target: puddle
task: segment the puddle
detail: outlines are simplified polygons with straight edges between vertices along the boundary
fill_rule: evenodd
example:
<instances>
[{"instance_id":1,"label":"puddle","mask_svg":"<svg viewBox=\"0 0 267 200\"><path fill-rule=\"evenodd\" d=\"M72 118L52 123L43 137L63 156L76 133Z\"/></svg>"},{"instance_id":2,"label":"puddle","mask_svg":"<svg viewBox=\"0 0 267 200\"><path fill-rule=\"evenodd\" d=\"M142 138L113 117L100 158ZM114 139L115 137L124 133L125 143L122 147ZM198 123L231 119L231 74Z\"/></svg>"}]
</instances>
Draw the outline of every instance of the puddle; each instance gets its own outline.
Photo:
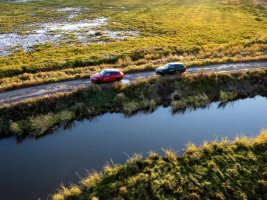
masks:
<instances>
[{"instance_id":1,"label":"puddle","mask_svg":"<svg viewBox=\"0 0 267 200\"><path fill-rule=\"evenodd\" d=\"M133 38L138 37L138 32L136 31L113 31L107 30L103 32L105 33L104 34L109 37L114 39L121 40L125 39L126 38Z\"/></svg>"},{"instance_id":2,"label":"puddle","mask_svg":"<svg viewBox=\"0 0 267 200\"><path fill-rule=\"evenodd\" d=\"M65 7L63 8L59 8L55 10L58 12L77 12L81 11L81 8L79 7Z\"/></svg>"},{"instance_id":3,"label":"puddle","mask_svg":"<svg viewBox=\"0 0 267 200\"><path fill-rule=\"evenodd\" d=\"M63 23L49 23L43 24L39 30L36 30L36 32L40 32L45 33L43 32L59 31L72 32L74 31L87 30L91 28L104 26L108 24L107 18L102 17L91 20L84 20L79 22L71 23L67 22Z\"/></svg>"},{"instance_id":4,"label":"puddle","mask_svg":"<svg viewBox=\"0 0 267 200\"><path fill-rule=\"evenodd\" d=\"M130 80L126 79L122 79L121 82L124 84L130 84Z\"/></svg>"},{"instance_id":5,"label":"puddle","mask_svg":"<svg viewBox=\"0 0 267 200\"><path fill-rule=\"evenodd\" d=\"M54 11L68 14L68 18L67 16L68 19L72 19L78 16L79 16L80 13L84 10L88 10L88 8L74 7L66 7L62 8L59 8Z\"/></svg>"},{"instance_id":6,"label":"puddle","mask_svg":"<svg viewBox=\"0 0 267 200\"><path fill-rule=\"evenodd\" d=\"M106 30L101 30L108 25L108 18L100 17L92 20L84 20L76 22L61 22L38 24L33 24L29 25L30 27L37 28L31 31L21 34L15 32L13 33L0 34L0 56L7 56L11 54L18 49L22 49L26 51L32 50L34 46L40 44L53 43L57 45L61 44L66 43L74 45L80 43L84 44L97 43L107 43L109 39L116 40L122 40L128 38L133 38L138 37L138 31ZM57 9L57 11L62 12L72 12L67 18L72 18L76 16L75 12L77 12L81 9L77 7L66 7Z\"/></svg>"}]
</instances>

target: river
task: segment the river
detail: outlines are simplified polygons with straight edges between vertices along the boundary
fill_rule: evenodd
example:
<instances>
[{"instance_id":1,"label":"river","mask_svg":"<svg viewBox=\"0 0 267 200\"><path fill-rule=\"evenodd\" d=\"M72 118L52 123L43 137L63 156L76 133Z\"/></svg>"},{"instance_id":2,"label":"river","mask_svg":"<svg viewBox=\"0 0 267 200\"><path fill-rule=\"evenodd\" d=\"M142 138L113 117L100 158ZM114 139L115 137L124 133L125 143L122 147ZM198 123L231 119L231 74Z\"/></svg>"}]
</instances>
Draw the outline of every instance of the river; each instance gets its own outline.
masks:
<instances>
[{"instance_id":1,"label":"river","mask_svg":"<svg viewBox=\"0 0 267 200\"><path fill-rule=\"evenodd\" d=\"M147 114L143 113L127 118L123 114L113 113L105 114L96 118L92 121L88 120L78 121L74 122L72 127L67 129L61 128L54 133L38 139L32 138L27 138L22 141L17 141L15 137L5 138L0 140L0 175L1 179L0 184L0 191L1 199L7 200L28 199L28 200L40 198L45 200L48 195L54 193L61 183L67 185L70 183L77 183L79 179L87 174L86 170L101 170L102 166L108 161L116 163L123 163L131 155L135 153L142 153L145 157L150 150L162 153L162 148L177 150L177 153L182 153L182 149L190 142L200 145L205 140L209 141L226 137L230 139L240 135L253 136L257 135L262 129L267 128L267 98L258 96L254 98L240 100L229 104L224 107L218 107L218 103L213 103L207 108L188 111L182 114L172 114L170 108L159 107L155 112Z\"/></svg>"}]
</instances>

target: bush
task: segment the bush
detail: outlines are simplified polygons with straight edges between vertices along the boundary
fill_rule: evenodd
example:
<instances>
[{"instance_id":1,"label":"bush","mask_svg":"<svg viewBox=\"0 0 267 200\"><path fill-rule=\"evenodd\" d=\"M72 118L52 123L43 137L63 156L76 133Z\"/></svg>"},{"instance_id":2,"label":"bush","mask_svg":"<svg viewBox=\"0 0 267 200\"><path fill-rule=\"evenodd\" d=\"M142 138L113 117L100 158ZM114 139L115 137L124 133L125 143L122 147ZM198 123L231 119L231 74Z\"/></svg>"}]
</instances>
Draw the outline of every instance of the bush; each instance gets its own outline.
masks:
<instances>
[{"instance_id":1,"label":"bush","mask_svg":"<svg viewBox=\"0 0 267 200\"><path fill-rule=\"evenodd\" d=\"M86 115L87 113L88 115L88 110L87 106L83 103L77 103L71 107L70 110L74 113L76 117L82 117Z\"/></svg>"},{"instance_id":2,"label":"bush","mask_svg":"<svg viewBox=\"0 0 267 200\"><path fill-rule=\"evenodd\" d=\"M121 93L117 94L114 98L114 103L118 106L122 106L124 102L125 102L127 98L125 97L124 93Z\"/></svg>"},{"instance_id":3,"label":"bush","mask_svg":"<svg viewBox=\"0 0 267 200\"><path fill-rule=\"evenodd\" d=\"M127 115L131 115L137 111L138 111L139 107L139 104L136 102L127 102L123 104L123 112Z\"/></svg>"}]
</instances>

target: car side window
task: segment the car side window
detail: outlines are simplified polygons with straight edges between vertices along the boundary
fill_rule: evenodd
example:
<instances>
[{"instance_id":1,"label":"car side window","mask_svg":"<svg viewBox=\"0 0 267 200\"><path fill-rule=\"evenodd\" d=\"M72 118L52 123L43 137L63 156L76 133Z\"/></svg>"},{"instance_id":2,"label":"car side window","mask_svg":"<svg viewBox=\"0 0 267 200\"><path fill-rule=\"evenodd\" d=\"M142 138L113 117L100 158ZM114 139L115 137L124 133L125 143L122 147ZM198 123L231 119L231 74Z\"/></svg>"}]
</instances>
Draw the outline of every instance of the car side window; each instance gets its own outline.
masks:
<instances>
[{"instance_id":1,"label":"car side window","mask_svg":"<svg viewBox=\"0 0 267 200\"><path fill-rule=\"evenodd\" d=\"M177 70L178 69L181 69L181 65L176 65Z\"/></svg>"},{"instance_id":2,"label":"car side window","mask_svg":"<svg viewBox=\"0 0 267 200\"><path fill-rule=\"evenodd\" d=\"M106 76L110 76L110 72L107 72L103 75Z\"/></svg>"}]
</instances>

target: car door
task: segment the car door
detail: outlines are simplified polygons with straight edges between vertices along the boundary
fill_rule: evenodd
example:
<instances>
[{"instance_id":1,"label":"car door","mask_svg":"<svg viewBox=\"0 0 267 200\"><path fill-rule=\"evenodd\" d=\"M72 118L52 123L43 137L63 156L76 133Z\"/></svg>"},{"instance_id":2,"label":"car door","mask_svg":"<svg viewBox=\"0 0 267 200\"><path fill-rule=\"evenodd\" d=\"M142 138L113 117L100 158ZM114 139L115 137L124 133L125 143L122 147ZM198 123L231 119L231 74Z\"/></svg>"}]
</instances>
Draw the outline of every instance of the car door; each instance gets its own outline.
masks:
<instances>
[{"instance_id":1,"label":"car door","mask_svg":"<svg viewBox=\"0 0 267 200\"><path fill-rule=\"evenodd\" d=\"M116 77L116 72L110 72L110 81L112 82L116 81L117 75Z\"/></svg>"},{"instance_id":2,"label":"car door","mask_svg":"<svg viewBox=\"0 0 267 200\"><path fill-rule=\"evenodd\" d=\"M171 65L169 68L169 73L171 73L175 71L175 65Z\"/></svg>"},{"instance_id":3,"label":"car door","mask_svg":"<svg viewBox=\"0 0 267 200\"><path fill-rule=\"evenodd\" d=\"M184 70L183 71L184 67L182 65L178 64L177 66L176 64L176 71L182 73Z\"/></svg>"},{"instance_id":4,"label":"car door","mask_svg":"<svg viewBox=\"0 0 267 200\"><path fill-rule=\"evenodd\" d=\"M110 72L106 72L103 77L104 81L105 82L109 82L110 80Z\"/></svg>"},{"instance_id":5,"label":"car door","mask_svg":"<svg viewBox=\"0 0 267 200\"><path fill-rule=\"evenodd\" d=\"M115 81L123 79L122 78L122 76L120 72L116 72Z\"/></svg>"},{"instance_id":6,"label":"car door","mask_svg":"<svg viewBox=\"0 0 267 200\"><path fill-rule=\"evenodd\" d=\"M180 72L180 65L178 64L176 65L175 66L175 70L173 71L177 72Z\"/></svg>"}]
</instances>

